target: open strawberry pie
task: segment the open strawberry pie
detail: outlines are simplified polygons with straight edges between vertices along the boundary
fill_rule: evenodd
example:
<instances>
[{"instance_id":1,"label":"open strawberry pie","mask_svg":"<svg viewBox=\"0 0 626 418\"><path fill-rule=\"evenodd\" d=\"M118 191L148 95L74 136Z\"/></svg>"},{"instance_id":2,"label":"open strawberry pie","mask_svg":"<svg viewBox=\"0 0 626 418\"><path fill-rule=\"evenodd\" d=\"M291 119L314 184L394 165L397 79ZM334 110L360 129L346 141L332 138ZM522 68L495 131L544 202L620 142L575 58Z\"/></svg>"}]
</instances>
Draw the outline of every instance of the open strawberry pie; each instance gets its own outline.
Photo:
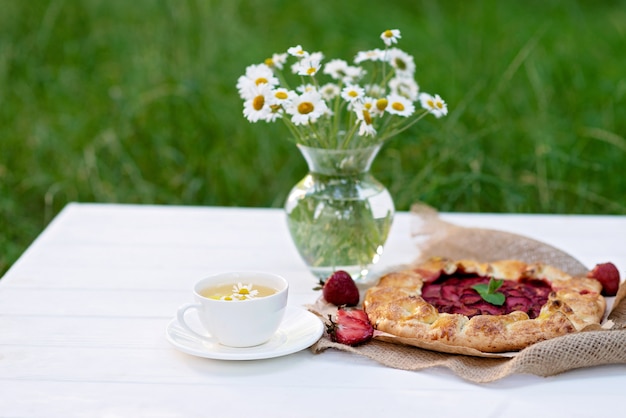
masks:
<instances>
[{"instance_id":1,"label":"open strawberry pie","mask_svg":"<svg viewBox=\"0 0 626 418\"><path fill-rule=\"evenodd\" d=\"M486 353L495 353L519 350L537 342L579 331L593 325L600 325L607 303L602 295L603 283L591 277L573 277L558 269L546 264L528 264L513 259L483 264L472 260L453 261L441 258L434 258L411 269L388 273L380 279L379 283L366 291L363 307L375 329L386 334L416 341L433 342L446 346L473 349Z\"/></svg>"}]
</instances>

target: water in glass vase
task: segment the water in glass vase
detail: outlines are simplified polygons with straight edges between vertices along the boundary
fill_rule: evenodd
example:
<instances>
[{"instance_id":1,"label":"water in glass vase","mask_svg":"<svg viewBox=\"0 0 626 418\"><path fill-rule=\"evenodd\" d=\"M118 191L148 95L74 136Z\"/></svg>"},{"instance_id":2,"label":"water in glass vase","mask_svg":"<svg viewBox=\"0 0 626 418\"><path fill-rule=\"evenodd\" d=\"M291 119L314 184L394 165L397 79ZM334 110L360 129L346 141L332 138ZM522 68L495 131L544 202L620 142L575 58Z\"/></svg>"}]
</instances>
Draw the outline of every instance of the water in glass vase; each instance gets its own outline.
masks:
<instances>
[{"instance_id":1,"label":"water in glass vase","mask_svg":"<svg viewBox=\"0 0 626 418\"><path fill-rule=\"evenodd\" d=\"M390 195L386 188L367 172L363 172L346 176L329 176L310 173L293 188L287 200L286 207L288 226L293 240L301 256L316 277L325 279L338 269L347 271L355 279L363 278L367 275L372 265L376 263L382 254L394 214L394 206Z\"/></svg>"}]
</instances>

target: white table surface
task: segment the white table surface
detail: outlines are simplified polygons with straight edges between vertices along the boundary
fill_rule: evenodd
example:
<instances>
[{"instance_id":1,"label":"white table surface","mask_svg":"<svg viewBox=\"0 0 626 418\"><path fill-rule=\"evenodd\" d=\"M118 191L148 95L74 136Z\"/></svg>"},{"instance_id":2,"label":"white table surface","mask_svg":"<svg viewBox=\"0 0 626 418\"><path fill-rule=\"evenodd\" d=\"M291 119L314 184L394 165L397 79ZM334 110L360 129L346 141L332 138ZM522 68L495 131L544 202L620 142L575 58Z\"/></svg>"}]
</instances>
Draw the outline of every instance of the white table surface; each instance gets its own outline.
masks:
<instances>
[{"instance_id":1,"label":"white table surface","mask_svg":"<svg viewBox=\"0 0 626 418\"><path fill-rule=\"evenodd\" d=\"M315 281L300 259L288 235L283 211L276 209L80 204L70 204L61 212L0 281L0 417L244 417L403 416L426 417L504 417L525 416L578 417L619 416L626 388L626 365L613 365L571 371L551 378L518 374L490 384L473 384L459 378L447 369L437 368L416 372L389 369L363 357L332 350L316 355L307 350L279 358L249 361L224 361L201 358L179 352L165 339L165 329L179 305L191 301L191 284L205 276L226 270L264 270L281 274L291 282L290 305L299 306L316 300ZM589 267L604 261L614 261L624 278L626 263L626 216L511 215L447 213L441 217L460 225L501 229L539 239L572 254ZM411 217L406 213L397 214L379 269L412 261L417 254L409 234Z\"/></svg>"}]
</instances>

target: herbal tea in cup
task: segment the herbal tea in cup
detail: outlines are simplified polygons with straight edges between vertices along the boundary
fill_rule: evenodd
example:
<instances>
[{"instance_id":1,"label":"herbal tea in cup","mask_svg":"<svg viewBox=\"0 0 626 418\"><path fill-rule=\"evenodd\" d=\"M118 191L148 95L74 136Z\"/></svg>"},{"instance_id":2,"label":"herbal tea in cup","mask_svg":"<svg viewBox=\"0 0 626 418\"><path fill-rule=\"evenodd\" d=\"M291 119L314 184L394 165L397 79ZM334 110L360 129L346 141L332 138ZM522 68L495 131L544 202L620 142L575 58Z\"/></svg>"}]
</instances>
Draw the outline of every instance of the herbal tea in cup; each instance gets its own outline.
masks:
<instances>
[{"instance_id":1,"label":"herbal tea in cup","mask_svg":"<svg viewBox=\"0 0 626 418\"><path fill-rule=\"evenodd\" d=\"M282 321L287 304L289 283L282 277L272 273L256 272L229 272L208 277L197 282L194 287L194 302L180 307L177 313L177 319L181 327L196 337L204 341L234 347L250 347L267 342L277 331ZM192 329L186 320L186 315L189 310L195 310L205 331Z\"/></svg>"},{"instance_id":2,"label":"herbal tea in cup","mask_svg":"<svg viewBox=\"0 0 626 418\"><path fill-rule=\"evenodd\" d=\"M228 283L216 286L212 286L201 290L199 294L204 297L212 299L231 301L242 301L269 296L277 292L277 288L251 283L243 284L241 281L236 283Z\"/></svg>"}]
</instances>

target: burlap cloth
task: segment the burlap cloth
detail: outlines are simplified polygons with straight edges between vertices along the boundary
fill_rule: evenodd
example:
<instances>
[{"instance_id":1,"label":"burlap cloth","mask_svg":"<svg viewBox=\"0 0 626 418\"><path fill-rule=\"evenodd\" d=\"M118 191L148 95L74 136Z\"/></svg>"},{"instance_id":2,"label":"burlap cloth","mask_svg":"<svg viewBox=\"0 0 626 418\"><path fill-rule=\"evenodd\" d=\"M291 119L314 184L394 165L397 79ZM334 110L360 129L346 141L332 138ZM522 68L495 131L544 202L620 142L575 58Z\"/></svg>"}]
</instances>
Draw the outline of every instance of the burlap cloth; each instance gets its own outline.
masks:
<instances>
[{"instance_id":1,"label":"burlap cloth","mask_svg":"<svg viewBox=\"0 0 626 418\"><path fill-rule=\"evenodd\" d=\"M354 347L333 343L326 334L310 348L315 353L320 353L330 348L365 356L389 367L414 371L435 367L446 367L463 379L477 383L492 382L513 374L531 374L541 376L553 376L573 369L610 364L626 364L626 284L622 283L617 296L607 299L609 312L604 324L607 329L581 332L537 343L509 357L491 358L438 352L415 347L375 340L361 346ZM442 221L431 207L415 204L412 208L411 233L417 247L416 263L433 256L441 256L453 259L471 258L486 262L510 258L519 259L526 262L542 262L551 264L574 276L585 275L588 269L573 257L544 243L522 236L495 230L461 227ZM311 310L325 316L315 305L310 305Z\"/></svg>"}]
</instances>

